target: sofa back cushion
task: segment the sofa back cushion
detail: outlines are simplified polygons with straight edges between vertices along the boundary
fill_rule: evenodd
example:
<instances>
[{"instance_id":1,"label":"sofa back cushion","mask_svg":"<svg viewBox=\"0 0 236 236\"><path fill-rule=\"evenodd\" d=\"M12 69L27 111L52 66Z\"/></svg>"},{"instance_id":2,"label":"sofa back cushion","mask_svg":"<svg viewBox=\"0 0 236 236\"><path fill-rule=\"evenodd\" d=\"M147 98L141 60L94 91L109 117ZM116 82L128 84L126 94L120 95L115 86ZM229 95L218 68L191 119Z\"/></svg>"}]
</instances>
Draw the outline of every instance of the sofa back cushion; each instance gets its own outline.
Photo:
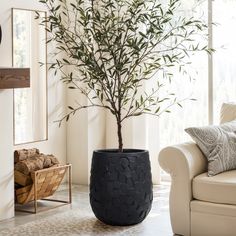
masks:
<instances>
[{"instance_id":1,"label":"sofa back cushion","mask_svg":"<svg viewBox=\"0 0 236 236\"><path fill-rule=\"evenodd\" d=\"M236 103L223 103L221 108L220 117L220 122L221 124L224 123L231 121L235 119L236 119Z\"/></svg>"}]
</instances>

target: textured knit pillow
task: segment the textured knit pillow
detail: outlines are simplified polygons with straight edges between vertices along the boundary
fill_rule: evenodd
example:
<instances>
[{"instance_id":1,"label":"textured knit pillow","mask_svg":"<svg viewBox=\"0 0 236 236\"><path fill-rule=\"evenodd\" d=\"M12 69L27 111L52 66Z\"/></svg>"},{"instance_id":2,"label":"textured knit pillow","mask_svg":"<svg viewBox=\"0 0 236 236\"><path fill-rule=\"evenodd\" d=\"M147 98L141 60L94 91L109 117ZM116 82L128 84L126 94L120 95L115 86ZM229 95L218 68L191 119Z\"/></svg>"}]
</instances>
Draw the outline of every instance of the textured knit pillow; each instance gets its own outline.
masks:
<instances>
[{"instance_id":1,"label":"textured knit pillow","mask_svg":"<svg viewBox=\"0 0 236 236\"><path fill-rule=\"evenodd\" d=\"M199 127L197 128L193 127L185 129L185 130L192 138L197 144L201 150L208 160L208 176L213 176L219 173L229 170L236 169L236 120L228 122L218 126L213 125L211 126Z\"/></svg>"}]
</instances>

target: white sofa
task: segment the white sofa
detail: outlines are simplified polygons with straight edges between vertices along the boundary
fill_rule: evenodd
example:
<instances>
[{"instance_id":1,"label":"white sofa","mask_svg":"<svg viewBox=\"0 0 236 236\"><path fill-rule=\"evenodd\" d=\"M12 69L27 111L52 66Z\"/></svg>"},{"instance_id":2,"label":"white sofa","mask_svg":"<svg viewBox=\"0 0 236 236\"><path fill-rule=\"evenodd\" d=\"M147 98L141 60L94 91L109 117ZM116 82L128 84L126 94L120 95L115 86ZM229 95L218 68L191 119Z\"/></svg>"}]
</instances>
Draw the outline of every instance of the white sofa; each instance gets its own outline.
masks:
<instances>
[{"instance_id":1,"label":"white sofa","mask_svg":"<svg viewBox=\"0 0 236 236\"><path fill-rule=\"evenodd\" d=\"M236 170L225 172L209 178L206 173L207 167L206 159L196 144L192 142L190 142L164 148L159 155L159 163L162 168L171 175L171 187L169 204L172 229L175 234L187 236L236 236ZM221 123L222 123L236 119L236 104L223 104L221 111Z\"/></svg>"}]
</instances>

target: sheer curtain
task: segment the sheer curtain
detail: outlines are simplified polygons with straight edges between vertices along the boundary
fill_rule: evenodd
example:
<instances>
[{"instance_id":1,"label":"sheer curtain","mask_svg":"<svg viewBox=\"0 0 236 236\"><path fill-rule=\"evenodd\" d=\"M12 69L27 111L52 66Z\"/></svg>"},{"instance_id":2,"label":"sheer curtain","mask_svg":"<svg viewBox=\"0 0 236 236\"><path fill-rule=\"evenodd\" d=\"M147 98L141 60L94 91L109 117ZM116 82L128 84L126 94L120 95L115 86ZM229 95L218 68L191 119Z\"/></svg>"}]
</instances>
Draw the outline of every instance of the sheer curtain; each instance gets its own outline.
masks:
<instances>
[{"instance_id":1,"label":"sheer curtain","mask_svg":"<svg viewBox=\"0 0 236 236\"><path fill-rule=\"evenodd\" d=\"M174 78L171 87L176 94L180 100L184 100L182 103L183 108L177 107L173 107L170 114L164 114L160 119L160 131L161 135L160 142L160 147L162 148L168 145L179 143L188 140L188 136L184 132L184 128L191 126L198 126L202 125L207 124L208 120L208 66L207 68L208 57L205 52L201 52L196 54L190 58L192 64L188 67L187 74L183 75L176 71L174 74ZM182 14L199 17L207 21L207 1L201 2L197 0L192 1L184 0L183 5ZM195 101L189 100L191 98L197 99Z\"/></svg>"},{"instance_id":2,"label":"sheer curtain","mask_svg":"<svg viewBox=\"0 0 236 236\"><path fill-rule=\"evenodd\" d=\"M152 167L153 184L160 183L160 169L158 163L158 152L165 146L183 142L189 140L188 136L184 133L184 128L191 126L200 126L208 124L209 111L209 91L214 89L214 97L212 102L214 106L214 122L218 116L218 110L222 102L236 100L236 80L234 76L236 68L234 60L236 35L234 31L236 24L234 9L236 9L236 0L218 0L213 2L213 21L221 25L213 28L213 46L218 50L213 56L213 76L214 86L209 88L208 83L209 79L208 74L208 55L205 53L200 53L190 58L192 63L188 70L188 74L184 76L174 70L174 78L172 84L169 85L169 90L173 90L180 99L191 98L195 98L196 101L187 100L182 103L183 109L179 107L173 107L170 114L164 114L160 119L144 116L133 118L126 121L123 126L124 148L144 148L149 150ZM89 147L91 151L95 148L117 148L117 130L116 123L113 117L107 112L105 116L101 116L102 111L98 111L94 116L104 118L105 122L100 125L97 122L97 132L91 131L90 137L86 137L90 142ZM180 14L190 15L194 15L203 19L207 22L208 14L208 2L213 0L182 0L183 5ZM95 135L100 137L101 133L105 140L97 146L91 142L96 139ZM95 126L94 118L89 121L87 116L81 122L81 126L87 121L89 127ZM145 83L143 89L148 89L152 85ZM227 49L221 49L224 43ZM91 159L91 154L87 157ZM88 160L86 155L85 162ZM77 142L74 146L78 146ZM188 76L191 75L191 80Z\"/></svg>"}]
</instances>

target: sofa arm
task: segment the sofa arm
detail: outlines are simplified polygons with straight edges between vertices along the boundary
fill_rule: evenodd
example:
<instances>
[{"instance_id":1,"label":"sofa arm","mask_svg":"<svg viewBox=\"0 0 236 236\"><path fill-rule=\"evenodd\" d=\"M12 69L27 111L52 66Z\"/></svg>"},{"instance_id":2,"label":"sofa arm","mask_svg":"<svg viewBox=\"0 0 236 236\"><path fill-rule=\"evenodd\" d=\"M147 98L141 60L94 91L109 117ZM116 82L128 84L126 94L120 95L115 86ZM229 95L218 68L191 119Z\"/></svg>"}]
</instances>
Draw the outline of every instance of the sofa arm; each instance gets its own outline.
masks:
<instances>
[{"instance_id":1,"label":"sofa arm","mask_svg":"<svg viewBox=\"0 0 236 236\"><path fill-rule=\"evenodd\" d=\"M172 228L175 234L185 235L186 236L190 235L190 202L192 199L192 180L195 176L200 174L206 171L207 167L207 163L206 159L198 147L195 143L190 142L178 145L167 147L162 150L159 155L159 162L161 167L167 172L171 175L172 185L171 183L170 198L169 200L170 204L170 212L171 222Z\"/></svg>"}]
</instances>

